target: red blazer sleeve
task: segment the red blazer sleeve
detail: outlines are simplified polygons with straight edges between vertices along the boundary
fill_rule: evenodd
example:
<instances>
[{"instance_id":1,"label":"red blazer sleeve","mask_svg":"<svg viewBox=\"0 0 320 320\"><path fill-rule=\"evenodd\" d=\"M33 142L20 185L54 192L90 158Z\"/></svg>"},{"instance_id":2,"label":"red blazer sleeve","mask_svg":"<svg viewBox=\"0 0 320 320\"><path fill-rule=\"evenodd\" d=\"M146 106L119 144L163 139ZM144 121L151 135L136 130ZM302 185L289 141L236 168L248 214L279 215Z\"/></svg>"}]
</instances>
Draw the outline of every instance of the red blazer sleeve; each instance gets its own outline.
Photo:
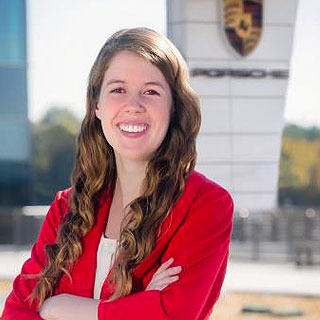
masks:
<instances>
[{"instance_id":1,"label":"red blazer sleeve","mask_svg":"<svg viewBox=\"0 0 320 320\"><path fill-rule=\"evenodd\" d=\"M162 290L154 290L138 292L112 301L100 301L98 308L98 320L121 320L125 319L136 320L182 320L203 320L208 318L219 296L226 270L232 226L232 219L234 206L233 199L227 191L219 186L214 186L210 183L204 183L200 190L199 195L190 208L186 218L171 240L167 249L161 258L161 264L173 256L175 260L171 266L182 265L182 271L178 274L180 278Z\"/></svg>"},{"instance_id":2,"label":"red blazer sleeve","mask_svg":"<svg viewBox=\"0 0 320 320\"><path fill-rule=\"evenodd\" d=\"M23 265L20 274L14 279L13 288L6 300L1 320L39 320L44 318L39 316L38 309L38 301L34 301L32 304L28 298L36 284L38 280L35 278L26 277L26 275L37 274L41 271L45 263L45 256L44 245L50 243L54 243L56 239L57 229L60 224L62 215L66 210L67 201L64 191L58 191L50 207L40 231L38 238L31 251L31 256Z\"/></svg>"}]
</instances>

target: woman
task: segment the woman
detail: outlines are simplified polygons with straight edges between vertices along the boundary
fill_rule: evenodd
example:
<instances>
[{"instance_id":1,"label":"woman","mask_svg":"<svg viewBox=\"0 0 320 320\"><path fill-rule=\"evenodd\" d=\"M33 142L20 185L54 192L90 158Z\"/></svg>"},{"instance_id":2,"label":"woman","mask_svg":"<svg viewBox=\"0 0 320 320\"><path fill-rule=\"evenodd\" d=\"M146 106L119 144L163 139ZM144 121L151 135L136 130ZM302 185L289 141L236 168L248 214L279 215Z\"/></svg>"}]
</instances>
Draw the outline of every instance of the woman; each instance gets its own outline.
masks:
<instances>
[{"instance_id":1,"label":"woman","mask_svg":"<svg viewBox=\"0 0 320 320\"><path fill-rule=\"evenodd\" d=\"M196 158L195 140L200 126L199 98L188 84L188 70L184 60L172 43L161 34L146 28L135 28L118 31L108 39L98 55L90 72L87 91L87 110L78 138L75 166L71 176L72 187L57 193L44 222L37 241L32 249L31 258L24 263L21 273L14 281L13 289L6 301L2 319L100 319L113 320L128 319L133 320L156 319L208 319L213 307L219 296L226 269L232 225L233 201L229 193L222 187L194 170ZM102 248L107 238L107 248Z\"/></svg>"}]
</instances>

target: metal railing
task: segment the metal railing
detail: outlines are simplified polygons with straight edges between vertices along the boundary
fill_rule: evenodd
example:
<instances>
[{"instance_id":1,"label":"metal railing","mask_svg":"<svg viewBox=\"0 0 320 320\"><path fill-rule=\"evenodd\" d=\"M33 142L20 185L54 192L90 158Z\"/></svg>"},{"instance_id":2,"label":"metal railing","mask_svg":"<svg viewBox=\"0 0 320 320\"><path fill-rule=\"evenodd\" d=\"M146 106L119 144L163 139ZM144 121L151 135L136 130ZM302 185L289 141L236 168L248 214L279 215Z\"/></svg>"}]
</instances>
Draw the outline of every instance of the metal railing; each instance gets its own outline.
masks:
<instances>
[{"instance_id":1,"label":"metal railing","mask_svg":"<svg viewBox=\"0 0 320 320\"><path fill-rule=\"evenodd\" d=\"M234 259L239 259L260 261L285 262L293 262L297 265L307 265L320 264L320 208L308 208L286 207L269 211L249 212L246 208L234 213L233 229L230 256ZM6 244L18 246L30 245L36 240L44 218L48 210L48 206L19 207L0 207L0 244Z\"/></svg>"},{"instance_id":2,"label":"metal railing","mask_svg":"<svg viewBox=\"0 0 320 320\"><path fill-rule=\"evenodd\" d=\"M29 245L33 244L36 240L45 216L50 206L25 206L23 207L0 207L0 244L20 246Z\"/></svg>"},{"instance_id":3,"label":"metal railing","mask_svg":"<svg viewBox=\"0 0 320 320\"><path fill-rule=\"evenodd\" d=\"M298 265L311 265L320 263L320 208L306 208L288 206L270 211L250 212L246 208L234 213L234 220L231 249L231 257L236 258L249 259L254 260L291 261Z\"/></svg>"}]
</instances>

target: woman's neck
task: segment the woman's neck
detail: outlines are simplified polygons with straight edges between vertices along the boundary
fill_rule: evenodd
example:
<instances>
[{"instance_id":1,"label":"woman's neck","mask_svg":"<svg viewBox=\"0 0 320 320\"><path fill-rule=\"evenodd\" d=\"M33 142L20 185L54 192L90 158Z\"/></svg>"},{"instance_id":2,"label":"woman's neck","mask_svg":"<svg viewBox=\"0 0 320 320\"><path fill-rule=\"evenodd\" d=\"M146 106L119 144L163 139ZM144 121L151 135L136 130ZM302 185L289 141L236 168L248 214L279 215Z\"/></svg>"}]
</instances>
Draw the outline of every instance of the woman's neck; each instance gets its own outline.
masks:
<instances>
[{"instance_id":1,"label":"woman's neck","mask_svg":"<svg viewBox=\"0 0 320 320\"><path fill-rule=\"evenodd\" d=\"M115 189L115 196L120 197L123 207L123 208L136 198L141 195L143 183L145 176L145 172L147 164L146 162L127 161L119 160L117 158L117 179Z\"/></svg>"}]
</instances>

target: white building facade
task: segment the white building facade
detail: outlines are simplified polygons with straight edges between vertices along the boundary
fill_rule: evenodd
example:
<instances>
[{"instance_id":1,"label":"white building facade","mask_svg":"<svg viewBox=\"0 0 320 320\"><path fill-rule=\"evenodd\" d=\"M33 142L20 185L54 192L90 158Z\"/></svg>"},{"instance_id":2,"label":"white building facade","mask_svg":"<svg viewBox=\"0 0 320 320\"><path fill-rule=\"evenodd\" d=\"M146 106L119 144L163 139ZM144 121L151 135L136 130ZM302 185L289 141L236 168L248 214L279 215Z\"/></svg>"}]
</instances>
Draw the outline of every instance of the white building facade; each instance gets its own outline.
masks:
<instances>
[{"instance_id":1,"label":"white building facade","mask_svg":"<svg viewBox=\"0 0 320 320\"><path fill-rule=\"evenodd\" d=\"M273 209L277 207L277 200L281 139L284 126L284 111L288 79L286 75L289 70L298 0L267 0L247 1L262 3L262 24L260 40L252 52L244 56L237 53L229 43L224 28L225 15L224 6L228 3L246 2L242 0L226 1L220 0L167 0L167 35L177 46L187 61L191 74L191 85L200 97L201 103L202 123L197 142L198 159L196 168L230 191L234 199L236 210L247 209L252 211Z\"/></svg>"}]
</instances>

